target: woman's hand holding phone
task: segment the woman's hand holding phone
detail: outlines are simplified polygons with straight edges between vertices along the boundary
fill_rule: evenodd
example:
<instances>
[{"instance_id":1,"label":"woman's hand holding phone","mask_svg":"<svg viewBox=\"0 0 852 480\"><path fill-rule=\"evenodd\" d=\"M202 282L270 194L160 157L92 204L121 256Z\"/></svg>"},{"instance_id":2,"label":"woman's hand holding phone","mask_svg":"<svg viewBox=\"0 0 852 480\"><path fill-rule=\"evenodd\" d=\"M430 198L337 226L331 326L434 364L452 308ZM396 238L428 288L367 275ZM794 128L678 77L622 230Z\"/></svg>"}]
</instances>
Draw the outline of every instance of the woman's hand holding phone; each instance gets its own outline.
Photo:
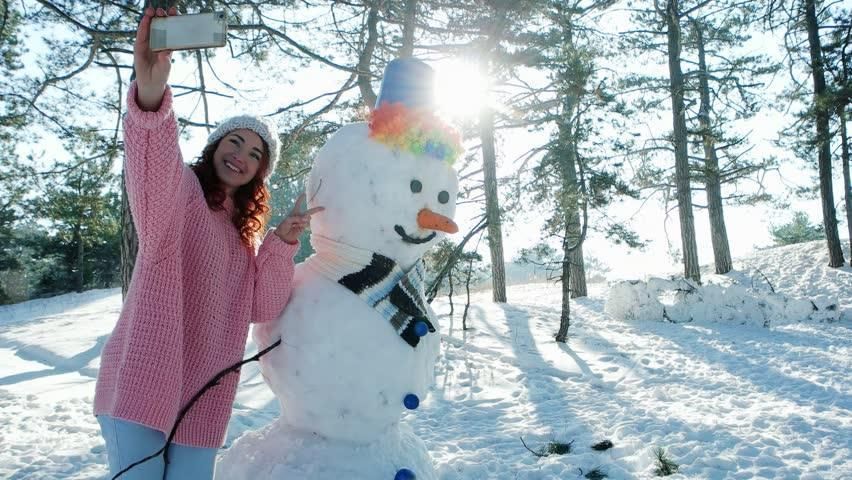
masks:
<instances>
[{"instance_id":1,"label":"woman's hand holding phone","mask_svg":"<svg viewBox=\"0 0 852 480\"><path fill-rule=\"evenodd\" d=\"M137 90L137 103L143 111L155 111L159 109L168 80L171 66L171 51L163 51L155 52L150 49L149 41L151 22L155 15L161 17L172 15L177 15L177 9L173 7L167 11L161 8L147 8L137 30L136 38L134 46L134 62L136 74Z\"/></svg>"}]
</instances>

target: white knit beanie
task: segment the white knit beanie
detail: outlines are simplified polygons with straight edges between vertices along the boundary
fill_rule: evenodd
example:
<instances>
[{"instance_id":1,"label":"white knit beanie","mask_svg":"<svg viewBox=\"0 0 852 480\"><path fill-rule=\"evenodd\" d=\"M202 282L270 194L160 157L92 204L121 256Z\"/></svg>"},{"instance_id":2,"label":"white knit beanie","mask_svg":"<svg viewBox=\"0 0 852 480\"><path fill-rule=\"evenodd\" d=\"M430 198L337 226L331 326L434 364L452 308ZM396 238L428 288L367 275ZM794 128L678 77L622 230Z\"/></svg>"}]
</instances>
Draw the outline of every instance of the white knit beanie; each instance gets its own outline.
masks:
<instances>
[{"instance_id":1,"label":"white knit beanie","mask_svg":"<svg viewBox=\"0 0 852 480\"><path fill-rule=\"evenodd\" d=\"M222 138L227 134L232 131L240 129L247 129L252 131L259 135L266 143L269 149L269 165L265 177L266 181L274 171L279 155L278 135L274 126L262 118L250 115L240 115L225 119L218 126L208 137L207 142L207 146L211 145Z\"/></svg>"}]
</instances>

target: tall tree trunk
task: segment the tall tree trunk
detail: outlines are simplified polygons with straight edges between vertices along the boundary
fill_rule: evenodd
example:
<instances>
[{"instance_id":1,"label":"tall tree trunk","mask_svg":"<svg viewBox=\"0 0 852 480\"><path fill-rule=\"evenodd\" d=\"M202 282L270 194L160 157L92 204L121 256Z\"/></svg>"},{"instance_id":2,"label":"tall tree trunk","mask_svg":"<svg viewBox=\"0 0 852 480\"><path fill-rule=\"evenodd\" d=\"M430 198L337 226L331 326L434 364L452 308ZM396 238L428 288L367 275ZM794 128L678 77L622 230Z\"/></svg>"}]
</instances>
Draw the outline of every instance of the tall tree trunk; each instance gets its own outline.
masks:
<instances>
[{"instance_id":1,"label":"tall tree trunk","mask_svg":"<svg viewBox=\"0 0 852 480\"><path fill-rule=\"evenodd\" d=\"M374 108L377 96L371 85L372 76L370 70L370 66L375 48L378 40L378 31L377 26L379 19L379 0L371 2L367 20L367 37L364 47L359 56L358 71L358 84L362 99L365 105L370 109Z\"/></svg>"},{"instance_id":2,"label":"tall tree trunk","mask_svg":"<svg viewBox=\"0 0 852 480\"><path fill-rule=\"evenodd\" d=\"M562 263L562 269L560 279L561 291L561 302L560 325L557 333L555 336L555 341L566 344L568 331L570 326L570 284L571 270L569 258L567 256ZM569 226L566 222L565 227L563 241L563 252L571 252L572 243L569 237Z\"/></svg>"},{"instance_id":3,"label":"tall tree trunk","mask_svg":"<svg viewBox=\"0 0 852 480\"><path fill-rule=\"evenodd\" d=\"M565 101L565 113L568 124L560 124L560 138L562 158L559 162L562 166L562 190L565 200L563 206L563 221L566 226L567 242L563 242L563 258L567 260L570 273L570 298L587 297L587 290L581 237L582 233L582 226L580 218L580 191L577 173L577 152L575 131L572 126L574 122L578 100L575 95L568 95Z\"/></svg>"},{"instance_id":4,"label":"tall tree trunk","mask_svg":"<svg viewBox=\"0 0 852 480\"><path fill-rule=\"evenodd\" d=\"M472 266L474 259L472 254L469 260L466 274L465 283L466 301L463 313L462 321L463 327L463 331L467 331L468 329L466 321L470 305L470 286L472 274Z\"/></svg>"},{"instance_id":5,"label":"tall tree trunk","mask_svg":"<svg viewBox=\"0 0 852 480\"><path fill-rule=\"evenodd\" d=\"M488 240L491 259L492 281L492 297L494 302L507 302L505 282L505 268L502 241L502 233L499 203L497 187L496 162L496 154L494 140L494 112L489 106L484 106L480 115L479 130L482 143L484 179L484 184L486 196L486 215L488 226Z\"/></svg>"},{"instance_id":6,"label":"tall tree trunk","mask_svg":"<svg viewBox=\"0 0 852 480\"><path fill-rule=\"evenodd\" d=\"M840 112L840 127L842 147L842 161L844 194L848 234L849 234L850 252L852 252L852 182L850 179L850 159L846 121L846 108L844 105ZM852 266L852 253L850 253L850 266Z\"/></svg>"},{"instance_id":7,"label":"tall tree trunk","mask_svg":"<svg viewBox=\"0 0 852 480\"><path fill-rule=\"evenodd\" d=\"M711 112L710 94L703 33L702 27L698 21L694 22L697 34L701 105L699 115L699 120L701 129L705 161L705 182L707 194L712 246L714 255L715 273L720 274L727 273L732 270L732 261L724 216L718 160L715 148L716 140L710 120Z\"/></svg>"},{"instance_id":8,"label":"tall tree trunk","mask_svg":"<svg viewBox=\"0 0 852 480\"><path fill-rule=\"evenodd\" d=\"M122 298L125 299L129 288L135 263L138 246L138 240L130 209L125 186L125 169L122 173L121 181L122 195L121 217L122 235L120 248L121 264L121 272Z\"/></svg>"},{"instance_id":9,"label":"tall tree trunk","mask_svg":"<svg viewBox=\"0 0 852 480\"><path fill-rule=\"evenodd\" d=\"M558 205L562 212L562 221L564 227L562 249L563 257L560 284L562 288L561 301L560 326L554 340L565 344L570 326L570 299L587 296L586 278L582 247L585 237L585 231L587 219L585 205L582 224L580 218L580 183L578 177L579 158L577 144L577 133L579 122L578 104L580 92L584 91L588 80L588 74L579 74L569 66L560 72L562 109L561 117L558 121L558 144L555 149L561 180L560 199ZM556 4L557 11L563 36L563 51L570 57L576 54L576 47L573 42L574 25L571 15L560 4ZM569 59L565 62L568 66L574 63Z\"/></svg>"},{"instance_id":10,"label":"tall tree trunk","mask_svg":"<svg viewBox=\"0 0 852 480\"><path fill-rule=\"evenodd\" d=\"M670 76L670 91L671 95L675 157L676 184L685 277L700 283L700 274L694 225L687 145L687 134L685 118L684 93L684 81L680 63L681 43L679 5L679 0L668 0L666 11L668 50L668 61Z\"/></svg>"},{"instance_id":11,"label":"tall tree trunk","mask_svg":"<svg viewBox=\"0 0 852 480\"><path fill-rule=\"evenodd\" d=\"M841 144L842 150L842 164L843 178L844 196L847 224L850 246L850 266L852 266L852 182L850 179L850 157L846 119L848 103L845 103L839 106L838 114L840 121ZM848 58L844 49L841 56L842 64L842 78L845 85L849 84L848 71Z\"/></svg>"},{"instance_id":12,"label":"tall tree trunk","mask_svg":"<svg viewBox=\"0 0 852 480\"><path fill-rule=\"evenodd\" d=\"M579 298L588 296L585 274L585 270L583 254L583 246L581 242L568 254L569 263L571 270L570 280L571 298ZM579 211L575 215L578 224L579 222ZM579 233L575 238L579 239Z\"/></svg>"},{"instance_id":13,"label":"tall tree trunk","mask_svg":"<svg viewBox=\"0 0 852 480\"><path fill-rule=\"evenodd\" d=\"M405 0L405 7L402 46L399 53L399 58L405 58L413 56L414 43L415 23L417 8L417 0Z\"/></svg>"},{"instance_id":14,"label":"tall tree trunk","mask_svg":"<svg viewBox=\"0 0 852 480\"><path fill-rule=\"evenodd\" d=\"M494 302L503 303L507 302L505 279L505 265L502 240L502 224L499 203L496 166L496 153L494 135L494 110L487 104L481 107L479 118L479 132L482 145L486 216L492 275L492 297ZM503 4L498 2L493 5L493 17L487 29L487 39L483 57L480 66L483 76L487 78L490 74L491 62L494 57L502 35L502 31L507 20Z\"/></svg>"},{"instance_id":15,"label":"tall tree trunk","mask_svg":"<svg viewBox=\"0 0 852 480\"><path fill-rule=\"evenodd\" d=\"M567 242L563 242L563 259L568 262L570 275L565 279L569 281L570 298L587 297L586 279L582 245L582 225L580 219L580 190L577 171L579 159L577 144L577 133L580 123L578 109L580 92L584 90L588 79L588 75L576 75L569 69L561 74L562 117L558 125L558 151L564 201L561 206L563 210L563 221L566 227ZM573 42L573 23L570 15L566 15L562 7L557 7L562 20L563 50L570 56L576 55L576 47Z\"/></svg>"},{"instance_id":16,"label":"tall tree trunk","mask_svg":"<svg viewBox=\"0 0 852 480\"><path fill-rule=\"evenodd\" d=\"M807 29L811 64L814 87L814 107L817 138L818 161L824 225L829 256L829 266L835 268L843 265L844 260L838 232L838 224L834 204L831 167L831 158L829 124L829 112L823 100L826 90L826 85L823 60L819 35L819 26L816 14L815 0L805 0L805 21Z\"/></svg>"},{"instance_id":17,"label":"tall tree trunk","mask_svg":"<svg viewBox=\"0 0 852 480\"><path fill-rule=\"evenodd\" d=\"M84 248L82 236L82 229L81 220L78 219L74 229L74 240L77 245L77 249L75 262L77 273L76 271L74 290L79 293L83 291L85 283L84 272Z\"/></svg>"},{"instance_id":18,"label":"tall tree trunk","mask_svg":"<svg viewBox=\"0 0 852 480\"><path fill-rule=\"evenodd\" d=\"M448 296L450 307L449 315L452 316L454 312L453 294L454 294L453 270L452 268L448 276L449 289Z\"/></svg>"}]
</instances>

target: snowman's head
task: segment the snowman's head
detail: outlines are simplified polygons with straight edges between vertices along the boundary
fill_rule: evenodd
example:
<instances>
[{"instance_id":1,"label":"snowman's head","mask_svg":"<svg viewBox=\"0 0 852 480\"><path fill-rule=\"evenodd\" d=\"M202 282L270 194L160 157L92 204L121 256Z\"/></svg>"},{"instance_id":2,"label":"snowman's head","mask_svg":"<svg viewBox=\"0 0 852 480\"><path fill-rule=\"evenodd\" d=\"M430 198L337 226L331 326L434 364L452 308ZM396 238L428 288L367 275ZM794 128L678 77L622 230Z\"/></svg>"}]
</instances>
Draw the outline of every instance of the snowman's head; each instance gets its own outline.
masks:
<instances>
[{"instance_id":1,"label":"snowman's head","mask_svg":"<svg viewBox=\"0 0 852 480\"><path fill-rule=\"evenodd\" d=\"M374 113L372 127L365 122L346 125L333 135L317 154L307 185L308 208L323 206L326 210L312 218L312 233L335 241L378 253L393 259L403 268L408 268L447 233L455 233L457 228L452 220L455 213L458 184L457 176L448 159L457 155L457 146L434 140L429 148L406 146L380 133ZM420 142L421 147L429 142Z\"/></svg>"}]
</instances>

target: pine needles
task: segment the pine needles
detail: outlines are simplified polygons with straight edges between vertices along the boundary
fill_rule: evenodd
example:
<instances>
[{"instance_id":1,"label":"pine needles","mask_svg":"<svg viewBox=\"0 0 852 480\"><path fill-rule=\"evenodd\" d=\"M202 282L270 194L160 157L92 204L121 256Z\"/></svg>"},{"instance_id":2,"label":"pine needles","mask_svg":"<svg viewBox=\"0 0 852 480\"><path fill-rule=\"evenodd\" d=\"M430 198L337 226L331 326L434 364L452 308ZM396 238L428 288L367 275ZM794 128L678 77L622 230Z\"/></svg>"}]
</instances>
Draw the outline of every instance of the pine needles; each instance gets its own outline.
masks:
<instances>
[{"instance_id":1,"label":"pine needles","mask_svg":"<svg viewBox=\"0 0 852 480\"><path fill-rule=\"evenodd\" d=\"M538 457L546 457L552 455L562 455L571 453L574 441L574 440L567 443L559 442L554 440L550 442L538 451L533 450L527 446L522 437L519 438L526 449Z\"/></svg>"},{"instance_id":2,"label":"pine needles","mask_svg":"<svg viewBox=\"0 0 852 480\"><path fill-rule=\"evenodd\" d=\"M677 473L681 466L669 457L664 448L660 447L656 447L653 451L655 458L655 465L654 474L659 477L668 476ZM537 451L532 449L527 445L522 437L519 438L526 449L534 455L538 457L547 457L553 455L563 455L571 453L573 449L574 439L566 443L553 440L548 443ZM605 479L609 476L599 466L584 473L583 469L579 469L580 475L590 480L601 480ZM609 440L604 440L590 446L591 449L600 452L608 450L614 447L614 443Z\"/></svg>"},{"instance_id":3,"label":"pine needles","mask_svg":"<svg viewBox=\"0 0 852 480\"><path fill-rule=\"evenodd\" d=\"M561 455L571 453L574 440L570 441L572 442L565 443L554 441L549 442L545 447L545 452L549 455Z\"/></svg>"},{"instance_id":4,"label":"pine needles","mask_svg":"<svg viewBox=\"0 0 852 480\"><path fill-rule=\"evenodd\" d=\"M602 480L608 477L606 473L599 467L595 467L595 468L587 472L583 475L583 470L579 469L581 476L582 474L586 479L593 480Z\"/></svg>"},{"instance_id":5,"label":"pine needles","mask_svg":"<svg viewBox=\"0 0 852 480\"><path fill-rule=\"evenodd\" d=\"M547 457L553 455L563 455L571 453L573 449L574 439L567 443L554 440L549 442L538 451L532 449L527 445L522 436L520 439L525 448L537 457ZM584 473L583 468L578 468L580 475L590 480L603 480L609 477L602 467L598 466ZM596 451L604 451L614 447L613 443L609 440L604 440L589 447Z\"/></svg>"},{"instance_id":6,"label":"pine needles","mask_svg":"<svg viewBox=\"0 0 852 480\"><path fill-rule=\"evenodd\" d=\"M666 476L671 475L677 472L679 468L679 465L669 458L663 448L658 447L653 451L656 458L656 467L654 471L655 475L660 476Z\"/></svg>"},{"instance_id":7,"label":"pine needles","mask_svg":"<svg viewBox=\"0 0 852 480\"><path fill-rule=\"evenodd\" d=\"M604 451L614 447L613 443L609 440L604 440L602 441L597 443L591 446L592 449L598 451Z\"/></svg>"}]
</instances>

